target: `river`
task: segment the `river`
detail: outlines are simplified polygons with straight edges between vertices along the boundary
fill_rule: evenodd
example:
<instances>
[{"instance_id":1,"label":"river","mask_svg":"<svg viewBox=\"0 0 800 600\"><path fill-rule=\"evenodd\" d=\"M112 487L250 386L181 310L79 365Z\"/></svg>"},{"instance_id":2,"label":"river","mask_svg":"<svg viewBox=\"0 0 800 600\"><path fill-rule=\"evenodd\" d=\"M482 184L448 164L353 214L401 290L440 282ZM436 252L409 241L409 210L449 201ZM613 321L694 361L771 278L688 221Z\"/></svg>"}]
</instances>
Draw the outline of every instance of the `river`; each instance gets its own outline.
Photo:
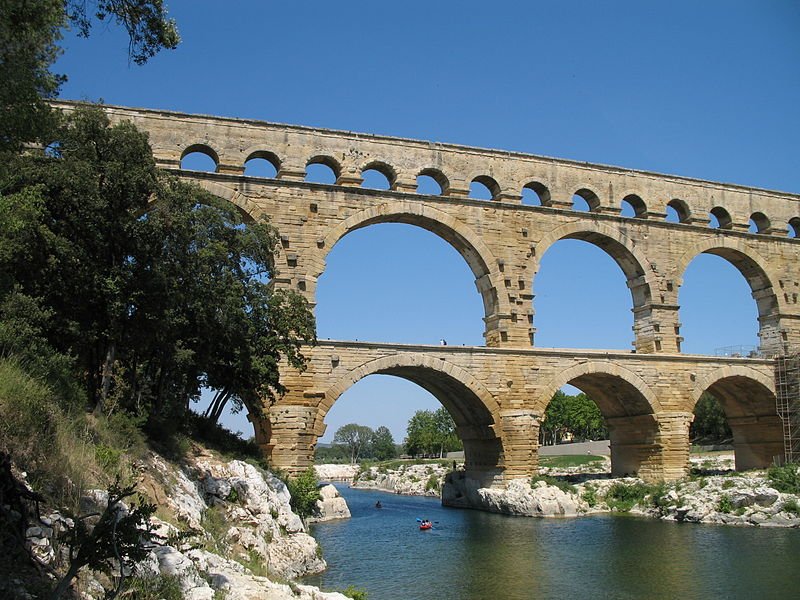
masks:
<instances>
[{"instance_id":1,"label":"river","mask_svg":"<svg viewBox=\"0 0 800 600\"><path fill-rule=\"evenodd\" d=\"M513 517L442 507L438 499L407 497L373 491L355 490L340 484L336 485L350 507L352 519L315 524L310 531L320 543L329 566L324 574L305 580L326 590L343 589L350 585L367 591L369 600L610 599L772 599L800 598L800 530L768 529L673 523L622 515L559 519ZM433 530L420 532L416 518L429 518L435 522ZM379 499L384 508L374 508Z\"/></svg>"}]
</instances>

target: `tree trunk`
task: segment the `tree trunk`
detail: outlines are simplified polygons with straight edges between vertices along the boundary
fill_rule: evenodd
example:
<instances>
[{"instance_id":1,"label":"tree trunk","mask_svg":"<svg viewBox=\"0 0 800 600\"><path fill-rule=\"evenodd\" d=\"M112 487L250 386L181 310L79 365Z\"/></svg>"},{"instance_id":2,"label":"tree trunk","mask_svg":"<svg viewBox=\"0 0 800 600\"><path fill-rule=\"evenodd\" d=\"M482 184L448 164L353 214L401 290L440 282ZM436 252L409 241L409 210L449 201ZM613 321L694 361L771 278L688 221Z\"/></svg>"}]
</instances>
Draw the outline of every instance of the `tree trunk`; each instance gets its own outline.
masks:
<instances>
[{"instance_id":1,"label":"tree trunk","mask_svg":"<svg viewBox=\"0 0 800 600\"><path fill-rule=\"evenodd\" d=\"M111 382L114 360L115 362L116 346L115 342L110 342L106 354L103 369L100 398L98 403L96 404L94 412L97 414L103 412L107 400Z\"/></svg>"}]
</instances>

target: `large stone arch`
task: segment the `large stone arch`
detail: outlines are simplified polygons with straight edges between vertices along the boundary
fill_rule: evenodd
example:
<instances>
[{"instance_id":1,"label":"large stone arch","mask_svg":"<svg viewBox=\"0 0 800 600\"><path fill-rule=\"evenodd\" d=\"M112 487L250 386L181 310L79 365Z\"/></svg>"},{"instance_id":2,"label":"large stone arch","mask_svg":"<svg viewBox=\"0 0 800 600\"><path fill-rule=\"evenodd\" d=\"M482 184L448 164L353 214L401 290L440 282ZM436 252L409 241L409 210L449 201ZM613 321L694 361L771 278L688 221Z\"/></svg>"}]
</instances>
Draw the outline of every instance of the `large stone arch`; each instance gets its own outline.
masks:
<instances>
[{"instance_id":1,"label":"large stone arch","mask_svg":"<svg viewBox=\"0 0 800 600\"><path fill-rule=\"evenodd\" d=\"M655 287L651 281L652 274L656 271L645 256L637 249L635 243L618 229L605 223L588 220L581 220L565 224L551 231L536 243L535 252L531 259L531 271L533 278L533 289L535 294L535 279L539 269L541 259L552 246L560 240L573 239L584 241L596 246L610 256L622 270L631 294L633 315L633 328L636 336L635 345L638 351L653 351L651 340L645 339L643 332L648 332L651 337L653 328L647 324L652 315L652 294Z\"/></svg>"},{"instance_id":2,"label":"large stone arch","mask_svg":"<svg viewBox=\"0 0 800 600\"><path fill-rule=\"evenodd\" d=\"M717 399L725 412L729 425L732 430L736 469L764 468L770 466L776 458L781 459L784 453L782 424L777 413L773 375L746 366L728 365L715 370L696 382L692 392L692 410L703 393L707 391Z\"/></svg>"},{"instance_id":3,"label":"large stone arch","mask_svg":"<svg viewBox=\"0 0 800 600\"><path fill-rule=\"evenodd\" d=\"M716 236L692 245L678 260L675 265L672 278L679 288L682 284L684 275L690 263L701 254L711 254L725 259L739 271L748 283L757 306L759 326L759 334L762 350L770 354L780 352L782 345L780 315L780 299L772 284L780 279L770 268L767 260L742 240L728 237Z\"/></svg>"},{"instance_id":4,"label":"large stone arch","mask_svg":"<svg viewBox=\"0 0 800 600\"><path fill-rule=\"evenodd\" d=\"M316 279L324 272L326 256L340 240L350 232L376 224L385 223L402 223L418 226L436 235L448 243L464 258L475 277L475 284L483 300L487 330L485 335L488 345L491 340L490 331L497 327L499 315L509 315L508 299L497 291L501 288L498 284L502 279L497 260L478 234L462 222L432 206L415 201L398 201L385 203L357 212L331 228L318 245L320 250L314 265L316 271L313 275Z\"/></svg>"},{"instance_id":5,"label":"large stone arch","mask_svg":"<svg viewBox=\"0 0 800 600\"><path fill-rule=\"evenodd\" d=\"M655 394L639 376L627 369L611 362L601 361L588 361L573 366L558 373L549 383L536 400L536 412L543 415L555 392L565 385L572 384L579 388L597 404L606 421L609 431L611 451L611 467L613 475L638 474L644 477L657 479L664 477L665 470L658 414L663 412L662 407Z\"/></svg>"},{"instance_id":6,"label":"large stone arch","mask_svg":"<svg viewBox=\"0 0 800 600\"><path fill-rule=\"evenodd\" d=\"M625 382L628 392L638 394L642 400L629 407L627 411L615 410L615 414L603 415L612 417L629 415L652 414L663 410L660 402L648 384L634 372L611 362L595 360L583 362L561 371L551 379L541 394L537 398L534 406L536 411L543 414L554 394L564 386L577 381L586 381L594 375L600 382L613 378Z\"/></svg>"},{"instance_id":7,"label":"large stone arch","mask_svg":"<svg viewBox=\"0 0 800 600\"><path fill-rule=\"evenodd\" d=\"M402 353L371 360L346 373L334 382L324 393L317 407L312 432L318 437L325 433L324 420L329 410L346 390L365 377L375 374L393 375L415 383L437 398L453 417L459 436L464 443L466 468L470 471L496 471L502 457L502 442L498 431L500 420L500 406L497 400L483 384L462 368L443 359L420 353Z\"/></svg>"}]
</instances>

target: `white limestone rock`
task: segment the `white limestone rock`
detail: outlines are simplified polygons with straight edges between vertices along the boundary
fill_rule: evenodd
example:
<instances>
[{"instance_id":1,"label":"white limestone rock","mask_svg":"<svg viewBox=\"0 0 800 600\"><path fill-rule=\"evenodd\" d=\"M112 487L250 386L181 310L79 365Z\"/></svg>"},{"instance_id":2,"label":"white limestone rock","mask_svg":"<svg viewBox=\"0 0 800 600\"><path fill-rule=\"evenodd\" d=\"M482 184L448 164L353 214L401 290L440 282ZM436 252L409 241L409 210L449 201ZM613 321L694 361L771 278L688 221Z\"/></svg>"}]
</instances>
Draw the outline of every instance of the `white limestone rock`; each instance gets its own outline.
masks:
<instances>
[{"instance_id":1,"label":"white limestone rock","mask_svg":"<svg viewBox=\"0 0 800 600\"><path fill-rule=\"evenodd\" d=\"M323 464L314 466L317 478L322 481L351 481L359 471L359 465L343 464Z\"/></svg>"},{"instance_id":2,"label":"white limestone rock","mask_svg":"<svg viewBox=\"0 0 800 600\"><path fill-rule=\"evenodd\" d=\"M316 503L316 508L315 513L308 518L308 522L320 522L341 519L350 518L351 514L344 498L341 497L335 486L329 484L319 488L321 498Z\"/></svg>"}]
</instances>

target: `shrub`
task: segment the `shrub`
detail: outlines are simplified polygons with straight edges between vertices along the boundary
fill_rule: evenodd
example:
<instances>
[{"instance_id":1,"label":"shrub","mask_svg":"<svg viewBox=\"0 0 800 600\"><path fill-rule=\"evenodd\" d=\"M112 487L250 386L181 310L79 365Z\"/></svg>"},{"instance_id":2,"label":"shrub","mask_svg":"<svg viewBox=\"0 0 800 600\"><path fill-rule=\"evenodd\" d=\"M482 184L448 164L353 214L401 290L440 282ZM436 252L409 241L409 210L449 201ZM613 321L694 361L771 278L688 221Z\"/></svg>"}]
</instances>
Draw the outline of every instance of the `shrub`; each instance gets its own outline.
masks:
<instances>
[{"instance_id":1,"label":"shrub","mask_svg":"<svg viewBox=\"0 0 800 600\"><path fill-rule=\"evenodd\" d=\"M665 483L661 482L649 488L650 504L655 508L660 510L660 511L668 507L670 503L666 496L668 489Z\"/></svg>"},{"instance_id":2,"label":"shrub","mask_svg":"<svg viewBox=\"0 0 800 600\"><path fill-rule=\"evenodd\" d=\"M543 481L546 485L556 487L566 493L576 494L577 491L574 485L563 479L559 479L555 477L544 475L539 475L531 478L531 485L533 488L538 481Z\"/></svg>"},{"instance_id":3,"label":"shrub","mask_svg":"<svg viewBox=\"0 0 800 600\"><path fill-rule=\"evenodd\" d=\"M730 496L727 494L723 494L719 499L717 506L717 511L721 513L728 514L733 510L733 505Z\"/></svg>"},{"instance_id":4,"label":"shrub","mask_svg":"<svg viewBox=\"0 0 800 600\"><path fill-rule=\"evenodd\" d=\"M584 489L583 493L582 498L590 507L595 507L598 501L597 492L593 486L587 485Z\"/></svg>"},{"instance_id":5,"label":"shrub","mask_svg":"<svg viewBox=\"0 0 800 600\"><path fill-rule=\"evenodd\" d=\"M316 506L316 502L320 499L320 494L318 488L318 482L315 471L313 467L310 467L297 477L288 479L287 484L291 498L290 503L295 512L303 519L312 514Z\"/></svg>"},{"instance_id":6,"label":"shrub","mask_svg":"<svg viewBox=\"0 0 800 600\"><path fill-rule=\"evenodd\" d=\"M785 512L800 516L800 504L797 499L792 498L787 500L783 502L782 510Z\"/></svg>"},{"instance_id":7,"label":"shrub","mask_svg":"<svg viewBox=\"0 0 800 600\"><path fill-rule=\"evenodd\" d=\"M425 490L428 491L434 490L439 491L440 486L438 477L434 474L431 474L428 479L425 486Z\"/></svg>"},{"instance_id":8,"label":"shrub","mask_svg":"<svg viewBox=\"0 0 800 600\"><path fill-rule=\"evenodd\" d=\"M767 476L772 487L778 491L784 493L800 494L800 465L793 463L789 463L782 466L773 466L768 469Z\"/></svg>"},{"instance_id":9,"label":"shrub","mask_svg":"<svg viewBox=\"0 0 800 600\"><path fill-rule=\"evenodd\" d=\"M212 552L221 553L225 551L227 547L226 536L231 526L227 520L224 508L218 505L207 508L202 514L201 521L201 525L208 535L205 545L206 549Z\"/></svg>"},{"instance_id":10,"label":"shrub","mask_svg":"<svg viewBox=\"0 0 800 600\"><path fill-rule=\"evenodd\" d=\"M346 589L342 590L342 594L354 600L367 600L368 596L367 591L359 589L352 585L349 585Z\"/></svg>"},{"instance_id":11,"label":"shrub","mask_svg":"<svg viewBox=\"0 0 800 600\"><path fill-rule=\"evenodd\" d=\"M606 494L606 502L610 508L615 509L621 512L629 512L636 504L642 504L646 496L651 492L651 488L642 483L637 483L630 485L620 482L615 482L608 490Z\"/></svg>"},{"instance_id":12,"label":"shrub","mask_svg":"<svg viewBox=\"0 0 800 600\"><path fill-rule=\"evenodd\" d=\"M126 590L122 595L126 597L129 596L138 600L182 600L184 597L182 590L180 578L174 575L159 575L157 576L136 576L127 580Z\"/></svg>"}]
</instances>

